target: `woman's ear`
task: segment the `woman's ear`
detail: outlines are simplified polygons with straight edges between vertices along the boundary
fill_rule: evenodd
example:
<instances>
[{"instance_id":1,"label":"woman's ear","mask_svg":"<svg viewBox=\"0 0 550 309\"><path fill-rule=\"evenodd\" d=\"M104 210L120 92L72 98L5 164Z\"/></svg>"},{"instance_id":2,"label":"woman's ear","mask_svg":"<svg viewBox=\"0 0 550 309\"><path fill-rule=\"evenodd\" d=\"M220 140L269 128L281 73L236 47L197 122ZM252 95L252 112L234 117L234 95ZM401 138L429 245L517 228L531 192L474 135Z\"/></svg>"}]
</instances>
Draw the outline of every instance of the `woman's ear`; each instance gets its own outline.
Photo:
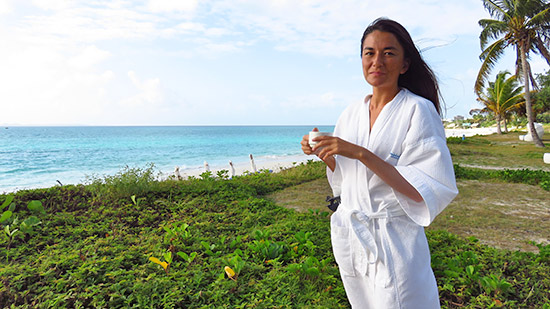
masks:
<instances>
[{"instance_id":1,"label":"woman's ear","mask_svg":"<svg viewBox=\"0 0 550 309\"><path fill-rule=\"evenodd\" d=\"M403 67L401 71L400 70L400 74L402 74L406 73L409 68L410 64L410 60L407 58L408 59L404 59Z\"/></svg>"}]
</instances>

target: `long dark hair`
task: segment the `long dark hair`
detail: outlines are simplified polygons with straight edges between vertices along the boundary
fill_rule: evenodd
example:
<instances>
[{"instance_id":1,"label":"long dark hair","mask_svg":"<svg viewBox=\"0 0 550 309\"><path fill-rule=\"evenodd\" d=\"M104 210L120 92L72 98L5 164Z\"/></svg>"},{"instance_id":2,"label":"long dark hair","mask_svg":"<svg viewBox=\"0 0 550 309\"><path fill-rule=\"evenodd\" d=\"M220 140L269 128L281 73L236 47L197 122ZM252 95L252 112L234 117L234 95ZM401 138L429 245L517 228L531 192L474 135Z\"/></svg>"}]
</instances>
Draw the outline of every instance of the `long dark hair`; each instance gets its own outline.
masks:
<instances>
[{"instance_id":1,"label":"long dark hair","mask_svg":"<svg viewBox=\"0 0 550 309\"><path fill-rule=\"evenodd\" d=\"M391 33L395 36L403 48L405 53L405 58L410 62L408 70L403 74L401 74L398 80L398 86L406 88L412 92L433 102L437 112L441 114L440 101L440 93L436 77L432 71L422 58L411 37L407 30L399 23L386 18L378 18L370 25L366 29L363 34L361 41L361 56L363 53L363 43L366 37L375 30Z\"/></svg>"}]
</instances>

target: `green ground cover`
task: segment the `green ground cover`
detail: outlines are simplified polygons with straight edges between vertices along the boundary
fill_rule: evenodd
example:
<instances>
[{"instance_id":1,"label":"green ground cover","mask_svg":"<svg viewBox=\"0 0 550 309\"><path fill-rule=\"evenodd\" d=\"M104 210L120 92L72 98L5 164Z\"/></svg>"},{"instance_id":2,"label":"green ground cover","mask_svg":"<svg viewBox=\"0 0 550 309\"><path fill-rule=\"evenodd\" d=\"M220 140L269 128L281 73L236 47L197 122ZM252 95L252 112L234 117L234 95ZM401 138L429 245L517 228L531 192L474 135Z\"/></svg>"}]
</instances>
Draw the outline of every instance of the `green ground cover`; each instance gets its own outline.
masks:
<instances>
[{"instance_id":1,"label":"green ground cover","mask_svg":"<svg viewBox=\"0 0 550 309\"><path fill-rule=\"evenodd\" d=\"M329 227L329 213L324 211L324 199L330 192L324 178L324 166L317 162L310 162L276 174L264 173L227 179L224 173L183 181L154 181L153 167L123 170L117 175L103 179L95 179L87 186L68 186L16 192L12 203L7 195L0 196L3 231L0 246L0 307L27 308L210 308L349 308L331 251ZM432 264L437 278L443 308L550 308L550 247L541 241L549 236L536 224L511 226L509 222L542 219L548 205L538 203L549 196L544 186L547 174L530 171L492 171L456 166L461 192L470 192L441 215L427 232L432 252ZM496 187L507 185L504 191L512 191L515 186L526 186L522 195L538 208L537 212L516 216L506 221L501 209L494 208L471 215L459 208L483 209L484 202L474 203L476 188L482 185ZM533 240L530 249L510 250L479 237L474 227L494 221L489 227L498 236L498 229L523 231L524 241ZM502 196L502 204L518 202L510 197ZM2 215L11 208L12 215L7 219ZM36 218L24 226L20 223L32 217ZM483 216L484 221L474 220L475 216ZM41 201L42 209L32 201ZM471 229L461 229L465 225Z\"/></svg>"}]
</instances>

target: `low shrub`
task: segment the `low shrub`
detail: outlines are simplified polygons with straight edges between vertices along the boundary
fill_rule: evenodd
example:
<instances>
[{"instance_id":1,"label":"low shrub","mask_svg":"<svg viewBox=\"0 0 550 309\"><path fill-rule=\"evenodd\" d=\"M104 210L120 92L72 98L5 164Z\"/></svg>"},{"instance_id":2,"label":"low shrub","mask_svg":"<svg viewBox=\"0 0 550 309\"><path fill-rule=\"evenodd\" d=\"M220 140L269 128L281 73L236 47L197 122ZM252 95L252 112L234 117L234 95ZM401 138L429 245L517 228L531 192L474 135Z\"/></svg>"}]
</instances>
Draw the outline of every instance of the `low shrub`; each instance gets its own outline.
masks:
<instances>
[{"instance_id":1,"label":"low shrub","mask_svg":"<svg viewBox=\"0 0 550 309\"><path fill-rule=\"evenodd\" d=\"M521 183L532 185L538 185L542 188L550 191L550 172L539 170L532 170L526 169L512 170L508 169L498 170L464 167L458 164L454 164L455 177L458 179L483 180L487 180L492 179L506 182Z\"/></svg>"}]
</instances>

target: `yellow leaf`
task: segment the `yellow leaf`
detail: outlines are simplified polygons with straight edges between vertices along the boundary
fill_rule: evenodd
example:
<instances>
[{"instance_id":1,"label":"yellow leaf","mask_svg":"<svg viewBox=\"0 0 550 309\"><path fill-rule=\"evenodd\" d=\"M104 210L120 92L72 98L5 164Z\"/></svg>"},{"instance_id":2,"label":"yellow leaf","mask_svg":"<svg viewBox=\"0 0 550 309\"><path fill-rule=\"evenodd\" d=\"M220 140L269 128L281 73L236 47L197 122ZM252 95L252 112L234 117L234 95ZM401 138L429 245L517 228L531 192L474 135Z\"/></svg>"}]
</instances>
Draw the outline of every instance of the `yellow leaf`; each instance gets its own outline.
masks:
<instances>
[{"instance_id":1,"label":"yellow leaf","mask_svg":"<svg viewBox=\"0 0 550 309\"><path fill-rule=\"evenodd\" d=\"M158 264L163 267L164 270L166 270L168 266L168 263L163 261L162 263L158 258L154 257L150 257L149 260L154 263Z\"/></svg>"},{"instance_id":2,"label":"yellow leaf","mask_svg":"<svg viewBox=\"0 0 550 309\"><path fill-rule=\"evenodd\" d=\"M161 261L157 258L155 257L151 257L148 259L152 262L160 265Z\"/></svg>"},{"instance_id":3,"label":"yellow leaf","mask_svg":"<svg viewBox=\"0 0 550 309\"><path fill-rule=\"evenodd\" d=\"M235 271L228 266L224 266L226 267L224 269L229 278L233 279L235 275Z\"/></svg>"}]
</instances>

